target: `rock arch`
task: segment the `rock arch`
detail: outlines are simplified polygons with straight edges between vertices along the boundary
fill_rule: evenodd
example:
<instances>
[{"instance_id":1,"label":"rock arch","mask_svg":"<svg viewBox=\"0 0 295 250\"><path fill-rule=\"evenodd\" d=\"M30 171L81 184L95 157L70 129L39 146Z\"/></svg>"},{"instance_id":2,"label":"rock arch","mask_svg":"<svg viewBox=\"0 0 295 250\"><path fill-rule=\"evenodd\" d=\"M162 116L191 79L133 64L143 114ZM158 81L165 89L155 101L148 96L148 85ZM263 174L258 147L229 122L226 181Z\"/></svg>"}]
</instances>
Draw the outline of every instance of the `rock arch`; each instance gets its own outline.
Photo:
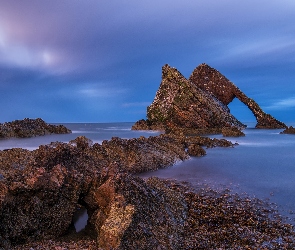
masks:
<instances>
[{"instance_id":1,"label":"rock arch","mask_svg":"<svg viewBox=\"0 0 295 250\"><path fill-rule=\"evenodd\" d=\"M237 98L247 106L251 111L255 117L257 121L256 128L274 128L274 129L287 127L284 123L279 121L270 115L265 113L256 102L252 99L248 97L235 85L224 76L220 72L215 69L204 63L195 68L189 79L189 80L199 88L207 91L212 94L224 104L227 105L235 98Z\"/></svg>"}]
</instances>

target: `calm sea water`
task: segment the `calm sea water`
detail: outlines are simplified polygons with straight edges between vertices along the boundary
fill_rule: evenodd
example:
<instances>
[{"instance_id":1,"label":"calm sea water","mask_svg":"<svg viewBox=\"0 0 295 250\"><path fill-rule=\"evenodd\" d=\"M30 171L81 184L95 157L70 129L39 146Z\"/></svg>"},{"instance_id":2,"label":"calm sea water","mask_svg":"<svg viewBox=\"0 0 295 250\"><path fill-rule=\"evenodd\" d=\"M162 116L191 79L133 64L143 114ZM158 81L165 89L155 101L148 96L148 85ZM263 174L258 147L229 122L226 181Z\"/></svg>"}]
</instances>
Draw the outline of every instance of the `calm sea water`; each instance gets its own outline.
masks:
<instances>
[{"instance_id":1,"label":"calm sea water","mask_svg":"<svg viewBox=\"0 0 295 250\"><path fill-rule=\"evenodd\" d=\"M235 192L242 193L246 193L253 197L262 199L266 199L277 204L280 212L284 215L288 215L294 224L295 202L295 135L283 135L278 133L283 130L274 130L254 129L254 123L248 124L248 128L244 130L246 136L237 138L227 138L227 139L240 144L232 148L219 148L207 149L207 155L199 158L195 157L169 168L147 173L141 174L141 177L157 176L163 178L170 178L182 181L188 181L197 186L205 184L217 189L228 188ZM134 131L130 130L133 123L80 123L78 124L70 123L65 125L72 130L73 134L59 135L52 135L23 139L18 139L0 140L0 150L16 147L26 148L31 150L38 148L39 145L57 141L67 142L74 139L78 136L83 135L95 142L101 143L104 139L110 139L115 136L123 138L132 138L142 136L158 135L160 132ZM212 137L221 138L220 134Z\"/></svg>"}]
</instances>

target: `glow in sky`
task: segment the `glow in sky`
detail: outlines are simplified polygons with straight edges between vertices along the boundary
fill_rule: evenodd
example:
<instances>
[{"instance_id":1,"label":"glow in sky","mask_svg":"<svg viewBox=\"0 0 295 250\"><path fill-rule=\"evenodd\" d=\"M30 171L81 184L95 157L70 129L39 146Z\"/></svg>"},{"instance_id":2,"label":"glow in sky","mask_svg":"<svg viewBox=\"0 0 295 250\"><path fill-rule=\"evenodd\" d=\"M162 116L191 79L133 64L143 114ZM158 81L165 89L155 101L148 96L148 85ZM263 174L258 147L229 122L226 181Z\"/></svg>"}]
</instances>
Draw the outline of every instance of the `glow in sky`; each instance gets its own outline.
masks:
<instances>
[{"instance_id":1,"label":"glow in sky","mask_svg":"<svg viewBox=\"0 0 295 250\"><path fill-rule=\"evenodd\" d=\"M295 121L295 5L293 1L280 0L242 1L228 0L184 1L139 1L53 0L49 1L31 0L0 0L0 99L1 111L0 122L11 121L17 119L40 117L48 122L92 122L135 121L145 117L147 107L152 101L161 81L161 67L166 63L178 69L185 77L189 76L196 66L204 62L217 69L260 105L267 112L284 122ZM252 115L241 113L240 104L235 102L230 107L241 121L255 120Z\"/></svg>"}]
</instances>

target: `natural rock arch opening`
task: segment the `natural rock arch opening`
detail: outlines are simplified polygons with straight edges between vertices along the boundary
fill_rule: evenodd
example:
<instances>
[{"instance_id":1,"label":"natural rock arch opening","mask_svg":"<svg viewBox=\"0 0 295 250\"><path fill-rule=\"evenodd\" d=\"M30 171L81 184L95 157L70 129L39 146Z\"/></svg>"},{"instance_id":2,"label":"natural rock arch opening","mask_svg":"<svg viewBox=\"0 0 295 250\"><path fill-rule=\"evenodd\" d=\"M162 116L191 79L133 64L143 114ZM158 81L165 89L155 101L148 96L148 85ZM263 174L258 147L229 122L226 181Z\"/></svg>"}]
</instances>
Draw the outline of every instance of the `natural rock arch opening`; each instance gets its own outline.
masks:
<instances>
[{"instance_id":1,"label":"natural rock arch opening","mask_svg":"<svg viewBox=\"0 0 295 250\"><path fill-rule=\"evenodd\" d=\"M246 106L236 98L234 98L233 101L228 104L228 108L230 109L230 113L243 123L247 123L251 122L252 123L256 123L256 119L252 112L248 108L247 106Z\"/></svg>"},{"instance_id":2,"label":"natural rock arch opening","mask_svg":"<svg viewBox=\"0 0 295 250\"><path fill-rule=\"evenodd\" d=\"M249 108L255 117L257 122L256 128L286 128L287 126L270 115L265 113L256 102L252 99L248 97L235 85L224 76L220 72L215 69L204 63L195 68L189 79L191 82L199 88L209 92L215 96L219 100L224 104L227 105L237 98Z\"/></svg>"}]
</instances>

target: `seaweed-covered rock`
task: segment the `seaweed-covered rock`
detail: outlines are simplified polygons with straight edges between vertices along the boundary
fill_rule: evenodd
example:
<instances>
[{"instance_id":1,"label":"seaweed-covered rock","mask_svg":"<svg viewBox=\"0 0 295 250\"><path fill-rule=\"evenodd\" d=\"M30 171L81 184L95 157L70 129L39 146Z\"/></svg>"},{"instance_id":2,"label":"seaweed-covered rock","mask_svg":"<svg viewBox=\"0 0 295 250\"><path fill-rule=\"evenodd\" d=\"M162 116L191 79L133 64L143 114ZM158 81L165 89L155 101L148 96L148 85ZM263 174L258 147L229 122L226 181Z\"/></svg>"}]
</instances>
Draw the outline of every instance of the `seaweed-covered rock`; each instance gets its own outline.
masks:
<instances>
[{"instance_id":1,"label":"seaweed-covered rock","mask_svg":"<svg viewBox=\"0 0 295 250\"><path fill-rule=\"evenodd\" d=\"M295 128L291 126L287 128L283 131L281 132L279 133L281 134L295 134Z\"/></svg>"},{"instance_id":2,"label":"seaweed-covered rock","mask_svg":"<svg viewBox=\"0 0 295 250\"><path fill-rule=\"evenodd\" d=\"M240 129L233 127L231 128L222 128L222 135L225 137L236 137L245 136L245 135Z\"/></svg>"},{"instance_id":3,"label":"seaweed-covered rock","mask_svg":"<svg viewBox=\"0 0 295 250\"><path fill-rule=\"evenodd\" d=\"M256 128L267 128L272 129L281 128L285 128L287 127L284 123L279 121L270 115L265 113L254 100L248 97L235 85L217 70L204 63L195 68L189 79L189 80L198 87L212 94L225 105L228 105L234 98L238 98L242 102L251 110L253 114L256 118L257 122Z\"/></svg>"},{"instance_id":4,"label":"seaweed-covered rock","mask_svg":"<svg viewBox=\"0 0 295 250\"><path fill-rule=\"evenodd\" d=\"M0 138L9 138L13 137L24 138L29 137L40 136L48 134L62 134L71 133L71 130L62 125L53 125L45 123L41 118L33 119L26 118L23 120L17 120L0 124Z\"/></svg>"}]
</instances>

